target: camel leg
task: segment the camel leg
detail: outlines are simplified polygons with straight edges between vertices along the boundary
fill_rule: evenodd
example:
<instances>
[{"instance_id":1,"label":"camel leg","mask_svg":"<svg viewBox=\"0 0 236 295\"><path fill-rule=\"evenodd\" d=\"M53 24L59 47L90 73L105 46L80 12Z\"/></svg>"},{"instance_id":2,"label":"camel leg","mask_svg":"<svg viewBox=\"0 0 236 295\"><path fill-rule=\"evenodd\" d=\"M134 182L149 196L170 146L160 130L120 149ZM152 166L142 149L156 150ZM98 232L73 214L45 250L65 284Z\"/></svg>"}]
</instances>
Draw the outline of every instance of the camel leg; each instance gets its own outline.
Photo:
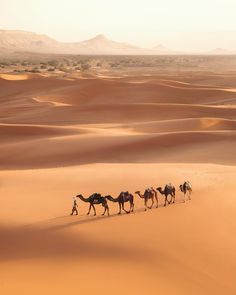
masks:
<instances>
[{"instance_id":1,"label":"camel leg","mask_svg":"<svg viewBox=\"0 0 236 295\"><path fill-rule=\"evenodd\" d=\"M191 200L191 196L192 190L189 190L189 200Z\"/></svg>"},{"instance_id":2,"label":"camel leg","mask_svg":"<svg viewBox=\"0 0 236 295\"><path fill-rule=\"evenodd\" d=\"M105 214L107 210L107 214L109 217L109 207L107 206L105 206L105 209L103 214L101 215L105 215Z\"/></svg>"},{"instance_id":3,"label":"camel leg","mask_svg":"<svg viewBox=\"0 0 236 295\"><path fill-rule=\"evenodd\" d=\"M92 203L92 205L94 212L94 216L96 216L96 212L95 207Z\"/></svg>"},{"instance_id":4,"label":"camel leg","mask_svg":"<svg viewBox=\"0 0 236 295\"><path fill-rule=\"evenodd\" d=\"M122 203L122 210L128 214L129 213L131 212L126 210L125 211L124 204L124 203Z\"/></svg>"},{"instance_id":5,"label":"camel leg","mask_svg":"<svg viewBox=\"0 0 236 295\"><path fill-rule=\"evenodd\" d=\"M173 199L172 203L175 203L175 194L173 192L173 197L172 195Z\"/></svg>"},{"instance_id":6,"label":"camel leg","mask_svg":"<svg viewBox=\"0 0 236 295\"><path fill-rule=\"evenodd\" d=\"M121 212L121 203L119 201L119 211L118 213L120 216Z\"/></svg>"},{"instance_id":7,"label":"camel leg","mask_svg":"<svg viewBox=\"0 0 236 295\"><path fill-rule=\"evenodd\" d=\"M130 201L130 208L129 212L132 212L132 203Z\"/></svg>"},{"instance_id":8,"label":"camel leg","mask_svg":"<svg viewBox=\"0 0 236 295\"><path fill-rule=\"evenodd\" d=\"M184 194L184 202L185 204L186 195L185 191Z\"/></svg>"},{"instance_id":9,"label":"camel leg","mask_svg":"<svg viewBox=\"0 0 236 295\"><path fill-rule=\"evenodd\" d=\"M167 200L167 196L165 194L165 201L164 208L166 206Z\"/></svg>"},{"instance_id":10,"label":"camel leg","mask_svg":"<svg viewBox=\"0 0 236 295\"><path fill-rule=\"evenodd\" d=\"M146 199L144 204L145 206L145 211L147 211L147 200Z\"/></svg>"},{"instance_id":11,"label":"camel leg","mask_svg":"<svg viewBox=\"0 0 236 295\"><path fill-rule=\"evenodd\" d=\"M152 197L151 201L152 199L152 203L150 207L147 208L152 209L154 203L154 199Z\"/></svg>"},{"instance_id":12,"label":"camel leg","mask_svg":"<svg viewBox=\"0 0 236 295\"><path fill-rule=\"evenodd\" d=\"M90 212L92 206L90 202L89 212L88 210L87 216L88 214L89 216Z\"/></svg>"},{"instance_id":13,"label":"camel leg","mask_svg":"<svg viewBox=\"0 0 236 295\"><path fill-rule=\"evenodd\" d=\"M131 203L130 201L130 212L133 212L134 210L134 203Z\"/></svg>"},{"instance_id":14,"label":"camel leg","mask_svg":"<svg viewBox=\"0 0 236 295\"><path fill-rule=\"evenodd\" d=\"M158 198L159 197L155 196L156 202L156 208L158 208Z\"/></svg>"},{"instance_id":15,"label":"camel leg","mask_svg":"<svg viewBox=\"0 0 236 295\"><path fill-rule=\"evenodd\" d=\"M167 197L168 204L170 204L172 200L172 194L171 196L171 200L169 202L168 198L168 194Z\"/></svg>"},{"instance_id":16,"label":"camel leg","mask_svg":"<svg viewBox=\"0 0 236 295\"><path fill-rule=\"evenodd\" d=\"M104 205L104 211L102 215L103 217L105 214L107 209Z\"/></svg>"}]
</instances>

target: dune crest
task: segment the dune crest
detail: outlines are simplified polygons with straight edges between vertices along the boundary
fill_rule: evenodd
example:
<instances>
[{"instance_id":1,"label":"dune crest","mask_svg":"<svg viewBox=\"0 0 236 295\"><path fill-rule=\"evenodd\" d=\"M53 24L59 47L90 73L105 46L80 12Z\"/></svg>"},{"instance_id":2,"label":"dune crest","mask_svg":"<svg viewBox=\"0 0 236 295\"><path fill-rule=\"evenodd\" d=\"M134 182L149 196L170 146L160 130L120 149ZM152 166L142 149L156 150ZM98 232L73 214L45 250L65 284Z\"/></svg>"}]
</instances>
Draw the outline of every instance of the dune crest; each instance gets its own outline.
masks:
<instances>
[{"instance_id":1,"label":"dune crest","mask_svg":"<svg viewBox=\"0 0 236 295\"><path fill-rule=\"evenodd\" d=\"M30 79L30 75L26 75L12 74L0 74L0 78L6 80L13 81L17 81L26 80Z\"/></svg>"}]
</instances>

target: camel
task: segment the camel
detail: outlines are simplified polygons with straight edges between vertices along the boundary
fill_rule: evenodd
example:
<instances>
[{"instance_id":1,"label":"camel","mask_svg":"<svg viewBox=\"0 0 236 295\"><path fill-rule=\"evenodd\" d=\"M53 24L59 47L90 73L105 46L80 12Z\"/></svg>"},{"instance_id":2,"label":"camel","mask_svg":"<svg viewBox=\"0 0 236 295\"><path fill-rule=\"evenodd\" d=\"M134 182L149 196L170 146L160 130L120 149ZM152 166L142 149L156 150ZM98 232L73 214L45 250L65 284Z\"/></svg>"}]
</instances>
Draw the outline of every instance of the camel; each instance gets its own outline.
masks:
<instances>
[{"instance_id":1,"label":"camel","mask_svg":"<svg viewBox=\"0 0 236 295\"><path fill-rule=\"evenodd\" d=\"M140 198L144 199L145 210L146 212L147 208L152 209L154 202L154 197L156 200L156 208L158 208L158 201L157 192L152 188L148 188L150 189L146 189L143 195L142 195L140 191L136 191L135 194L139 195ZM147 203L149 199L153 202L152 203L150 207L147 206Z\"/></svg>"},{"instance_id":2,"label":"camel","mask_svg":"<svg viewBox=\"0 0 236 295\"><path fill-rule=\"evenodd\" d=\"M107 199L113 202L118 202L119 204L119 210L118 214L121 214L121 209L127 213L127 214L134 211L134 196L127 191L128 192L121 192L117 198L114 198L111 196L110 195L106 196ZM125 205L123 204L127 202L131 203L130 204L130 209L129 211L125 210L124 206Z\"/></svg>"},{"instance_id":3,"label":"camel","mask_svg":"<svg viewBox=\"0 0 236 295\"><path fill-rule=\"evenodd\" d=\"M163 195L165 195L165 202L164 206L166 206L166 203L170 204L171 202L174 203L175 203L175 187L173 185L169 184L167 184L164 189L163 191L161 187L158 187L157 190L158 191ZM168 199L168 195L171 195L171 199L169 202Z\"/></svg>"},{"instance_id":4,"label":"camel","mask_svg":"<svg viewBox=\"0 0 236 295\"><path fill-rule=\"evenodd\" d=\"M85 198L81 194L76 196L78 198L85 202L90 203L89 211L88 211L87 215L91 214L90 213L91 208L93 208L94 212L94 216L96 216L96 211L94 205L102 204L103 208L104 206L104 211L102 215L105 215L106 211L108 216L109 216L109 208L108 206L106 197L101 196L101 194L95 193L90 196L91 197Z\"/></svg>"},{"instance_id":5,"label":"camel","mask_svg":"<svg viewBox=\"0 0 236 295\"><path fill-rule=\"evenodd\" d=\"M186 195L188 191L188 196L190 201L191 199L192 187L189 181L185 181L184 183L179 186L179 187L182 193L183 191L184 195L184 203L186 199Z\"/></svg>"}]
</instances>

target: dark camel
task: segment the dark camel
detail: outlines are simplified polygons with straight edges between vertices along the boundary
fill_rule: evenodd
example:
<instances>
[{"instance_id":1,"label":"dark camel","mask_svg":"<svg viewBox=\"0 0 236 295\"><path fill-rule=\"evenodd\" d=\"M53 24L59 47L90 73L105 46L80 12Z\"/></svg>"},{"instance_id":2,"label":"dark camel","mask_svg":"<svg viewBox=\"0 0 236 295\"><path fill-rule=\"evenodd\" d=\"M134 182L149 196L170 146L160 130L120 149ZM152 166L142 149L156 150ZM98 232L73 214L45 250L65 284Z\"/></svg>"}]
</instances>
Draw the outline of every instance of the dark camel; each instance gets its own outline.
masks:
<instances>
[{"instance_id":1,"label":"dark camel","mask_svg":"<svg viewBox=\"0 0 236 295\"><path fill-rule=\"evenodd\" d=\"M147 208L152 209L154 202L154 197L156 200L156 208L158 208L158 201L157 192L152 188L148 189L146 189L143 195L139 192L141 191L138 191L134 192L138 195L139 195L140 198L144 199L145 210L146 212ZM149 199L153 202L152 203L150 207L147 206L147 203Z\"/></svg>"},{"instance_id":2,"label":"dark camel","mask_svg":"<svg viewBox=\"0 0 236 295\"><path fill-rule=\"evenodd\" d=\"M163 191L161 187L158 187L157 190L158 191L163 195L165 195L165 202L164 206L166 206L167 201L169 205L171 202L174 203L175 203L175 187L173 185L169 184L165 186L164 190ZM171 195L171 199L169 202L168 199L168 195Z\"/></svg>"},{"instance_id":3,"label":"dark camel","mask_svg":"<svg viewBox=\"0 0 236 295\"><path fill-rule=\"evenodd\" d=\"M121 209L127 213L127 214L134 211L134 196L128 192L121 192L119 196L116 198L114 198L111 196L110 195L106 196L107 199L113 202L118 202L119 204L119 210L118 214L121 214ZM130 209L129 211L125 210L124 205L127 202L131 203L130 204Z\"/></svg>"},{"instance_id":4,"label":"dark camel","mask_svg":"<svg viewBox=\"0 0 236 295\"><path fill-rule=\"evenodd\" d=\"M104 211L102 215L105 215L106 211L108 216L109 216L109 208L108 206L106 197L101 196L101 194L95 193L90 196L91 197L85 198L81 195L79 195L75 196L85 202L90 203L89 211L88 211L87 215L91 214L90 213L91 208L93 208L94 212L94 216L96 216L96 212L94 204L95 205L102 204L103 208L104 206Z\"/></svg>"},{"instance_id":5,"label":"dark camel","mask_svg":"<svg viewBox=\"0 0 236 295\"><path fill-rule=\"evenodd\" d=\"M192 187L189 181L185 181L184 183L179 186L179 187L182 193L183 191L184 195L184 203L186 199L186 195L188 191L188 196L190 201L191 199Z\"/></svg>"}]
</instances>

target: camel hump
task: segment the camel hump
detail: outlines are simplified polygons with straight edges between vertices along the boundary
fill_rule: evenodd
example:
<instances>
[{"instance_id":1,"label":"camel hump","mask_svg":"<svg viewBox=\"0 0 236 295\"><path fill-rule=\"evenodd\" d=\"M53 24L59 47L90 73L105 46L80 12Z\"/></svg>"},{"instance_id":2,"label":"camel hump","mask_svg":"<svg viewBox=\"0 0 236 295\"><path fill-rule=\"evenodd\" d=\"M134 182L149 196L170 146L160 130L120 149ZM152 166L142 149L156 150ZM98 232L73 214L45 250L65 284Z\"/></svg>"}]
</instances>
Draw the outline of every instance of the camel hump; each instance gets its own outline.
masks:
<instances>
[{"instance_id":1,"label":"camel hump","mask_svg":"<svg viewBox=\"0 0 236 295\"><path fill-rule=\"evenodd\" d=\"M173 185L171 183L167 183L169 184L166 184L166 188L171 189L173 188Z\"/></svg>"},{"instance_id":2,"label":"camel hump","mask_svg":"<svg viewBox=\"0 0 236 295\"><path fill-rule=\"evenodd\" d=\"M95 199L99 199L101 196L101 194L97 193L95 193L91 196Z\"/></svg>"},{"instance_id":3,"label":"camel hump","mask_svg":"<svg viewBox=\"0 0 236 295\"><path fill-rule=\"evenodd\" d=\"M129 195L129 192L128 191L124 192L126 191L122 191L120 194L120 196L125 196Z\"/></svg>"},{"instance_id":4,"label":"camel hump","mask_svg":"<svg viewBox=\"0 0 236 295\"><path fill-rule=\"evenodd\" d=\"M185 183L188 188L192 188L191 183L188 181L185 182Z\"/></svg>"}]
</instances>

